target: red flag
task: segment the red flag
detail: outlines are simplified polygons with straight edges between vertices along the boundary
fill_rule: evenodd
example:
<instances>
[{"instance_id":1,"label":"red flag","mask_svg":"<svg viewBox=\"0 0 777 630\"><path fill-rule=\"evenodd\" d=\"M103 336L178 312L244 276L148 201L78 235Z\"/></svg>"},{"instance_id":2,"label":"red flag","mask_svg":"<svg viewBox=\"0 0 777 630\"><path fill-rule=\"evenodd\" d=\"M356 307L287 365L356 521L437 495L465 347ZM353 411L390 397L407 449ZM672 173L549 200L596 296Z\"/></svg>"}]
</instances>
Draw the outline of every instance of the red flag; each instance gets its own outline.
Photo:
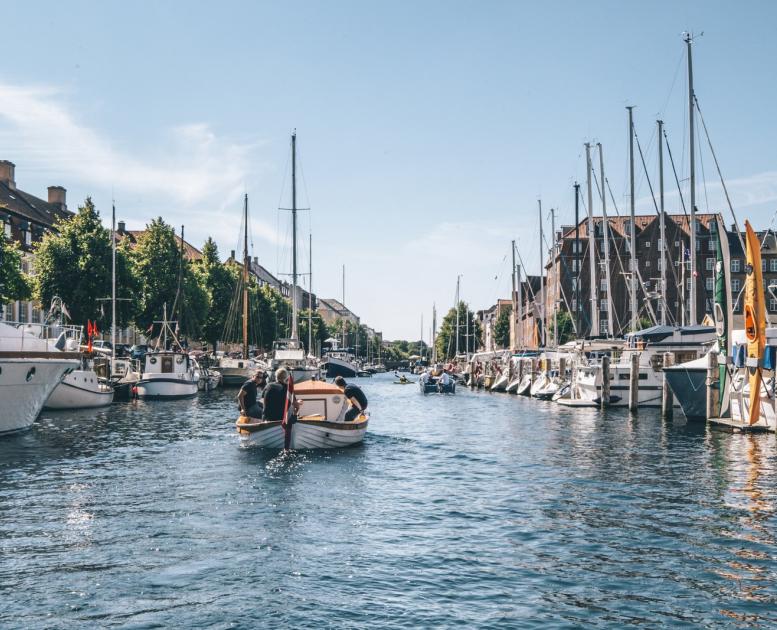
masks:
<instances>
[{"instance_id":1,"label":"red flag","mask_svg":"<svg viewBox=\"0 0 777 630\"><path fill-rule=\"evenodd\" d=\"M87 339L88 341L87 346L87 350L90 354L91 353L93 349L92 340L92 324L91 320L87 320Z\"/></svg>"}]
</instances>

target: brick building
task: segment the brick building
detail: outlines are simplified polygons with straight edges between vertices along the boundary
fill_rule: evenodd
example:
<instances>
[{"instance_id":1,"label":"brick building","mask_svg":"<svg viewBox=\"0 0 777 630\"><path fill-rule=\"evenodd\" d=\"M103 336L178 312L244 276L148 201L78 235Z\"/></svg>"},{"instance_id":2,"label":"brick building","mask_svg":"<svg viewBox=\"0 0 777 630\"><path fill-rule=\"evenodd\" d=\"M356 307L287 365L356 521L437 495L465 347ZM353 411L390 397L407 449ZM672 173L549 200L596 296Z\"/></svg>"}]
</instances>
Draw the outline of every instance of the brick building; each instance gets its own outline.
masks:
<instances>
[{"instance_id":1,"label":"brick building","mask_svg":"<svg viewBox=\"0 0 777 630\"><path fill-rule=\"evenodd\" d=\"M0 160L0 220L5 238L19 244L22 254L22 269L27 273L34 273L34 246L48 231L55 231L57 221L69 218L74 215L66 208L66 189L60 186L48 186L47 201L17 188L15 178L15 164L6 160ZM0 312L0 318L10 321L29 322L42 322L43 312L32 302L15 302L3 306Z\"/></svg>"}]
</instances>

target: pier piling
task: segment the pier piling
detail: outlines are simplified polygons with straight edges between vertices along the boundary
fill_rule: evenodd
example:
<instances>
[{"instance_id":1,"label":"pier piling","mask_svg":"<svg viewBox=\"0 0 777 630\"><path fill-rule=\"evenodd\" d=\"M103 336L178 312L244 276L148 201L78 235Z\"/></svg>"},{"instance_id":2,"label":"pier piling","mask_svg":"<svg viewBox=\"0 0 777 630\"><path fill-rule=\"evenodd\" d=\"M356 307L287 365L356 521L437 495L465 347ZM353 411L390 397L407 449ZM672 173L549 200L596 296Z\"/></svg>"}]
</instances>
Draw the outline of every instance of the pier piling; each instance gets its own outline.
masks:
<instances>
[{"instance_id":1,"label":"pier piling","mask_svg":"<svg viewBox=\"0 0 777 630\"><path fill-rule=\"evenodd\" d=\"M606 355L602 357L601 365L602 375L602 383L600 404L602 409L609 405L610 399L610 357Z\"/></svg>"},{"instance_id":2,"label":"pier piling","mask_svg":"<svg viewBox=\"0 0 777 630\"><path fill-rule=\"evenodd\" d=\"M638 407L639 393L639 362L640 354L635 352L630 356L630 369L629 392L629 402L628 407L631 412L636 412Z\"/></svg>"},{"instance_id":3,"label":"pier piling","mask_svg":"<svg viewBox=\"0 0 777 630\"><path fill-rule=\"evenodd\" d=\"M673 416L673 394L669 385L665 374L664 373L662 392L662 406L661 404L662 417L666 419L671 419ZM674 364L674 355L670 351L663 354L663 367L668 367Z\"/></svg>"},{"instance_id":4,"label":"pier piling","mask_svg":"<svg viewBox=\"0 0 777 630\"><path fill-rule=\"evenodd\" d=\"M705 381L706 389L706 416L707 420L718 416L718 396L719 392L717 355L710 353L707 356L707 376Z\"/></svg>"}]
</instances>

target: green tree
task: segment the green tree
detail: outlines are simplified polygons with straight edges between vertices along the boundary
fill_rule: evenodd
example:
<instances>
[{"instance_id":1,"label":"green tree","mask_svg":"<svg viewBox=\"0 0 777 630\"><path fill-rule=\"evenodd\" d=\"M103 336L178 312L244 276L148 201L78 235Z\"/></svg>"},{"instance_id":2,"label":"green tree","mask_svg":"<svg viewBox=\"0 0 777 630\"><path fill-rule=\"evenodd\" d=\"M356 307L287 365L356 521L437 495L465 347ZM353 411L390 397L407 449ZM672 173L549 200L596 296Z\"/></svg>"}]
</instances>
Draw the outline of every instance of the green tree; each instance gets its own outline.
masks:
<instances>
[{"instance_id":1,"label":"green tree","mask_svg":"<svg viewBox=\"0 0 777 630\"><path fill-rule=\"evenodd\" d=\"M166 303L168 318L173 319L173 308L178 290L178 280L181 269L180 256L180 249L176 240L174 230L159 217L151 221L138 239L136 247L131 252L132 267L139 285L137 313L134 321L142 331L148 329L154 321L160 320ZM190 307L186 305L188 301L193 309L201 307L201 295L187 294L196 291L195 285L186 276L190 273L188 263L184 260L182 285L184 298L184 310ZM184 315L180 323L182 333L189 335L196 334L200 322L205 319L205 313L195 313L190 316Z\"/></svg>"},{"instance_id":2,"label":"green tree","mask_svg":"<svg viewBox=\"0 0 777 630\"><path fill-rule=\"evenodd\" d=\"M312 317L312 331L313 329L312 341L313 345L312 352L316 352L322 346L324 341L329 337L329 330L318 313L313 310ZM308 353L312 350L308 347L308 318L310 311L304 308L300 313L299 326L299 331L300 337Z\"/></svg>"},{"instance_id":3,"label":"green tree","mask_svg":"<svg viewBox=\"0 0 777 630\"><path fill-rule=\"evenodd\" d=\"M88 319L99 320L106 331L110 323L110 311L100 299L111 296L112 250L109 231L101 223L100 216L91 199L87 198L74 217L57 223L58 233L48 232L36 247L34 294L37 301L46 308L54 296L59 296L67 307L74 322L85 323ZM135 284L127 264L125 247L117 248L117 297L128 297L134 293ZM122 308L117 309L118 325L127 325L132 308L120 302Z\"/></svg>"},{"instance_id":4,"label":"green tree","mask_svg":"<svg viewBox=\"0 0 777 630\"><path fill-rule=\"evenodd\" d=\"M482 328L480 324L475 318L474 313L470 311L466 303L462 301L458 303L459 321L458 339L460 352L464 352L468 345L471 352L479 346L482 335ZM451 308L444 318L437 334L436 345L438 358L443 359L451 358L455 355L456 347L456 308ZM467 322L470 335L469 344L467 344Z\"/></svg>"},{"instance_id":5,"label":"green tree","mask_svg":"<svg viewBox=\"0 0 777 630\"><path fill-rule=\"evenodd\" d=\"M29 280L22 271L21 264L21 253L15 242L7 241L4 234L0 232L0 303L4 304L19 300L27 300L31 295L31 289Z\"/></svg>"},{"instance_id":6,"label":"green tree","mask_svg":"<svg viewBox=\"0 0 777 630\"><path fill-rule=\"evenodd\" d=\"M557 315L558 345L562 345L576 338L573 319L571 314L565 310L560 310Z\"/></svg>"},{"instance_id":7,"label":"green tree","mask_svg":"<svg viewBox=\"0 0 777 630\"><path fill-rule=\"evenodd\" d=\"M192 268L195 276L204 293L206 301L206 312L202 325L202 337L215 349L224 334L226 322L235 290L236 282L235 274L219 260L218 247L214 240L209 237L203 247L201 259L193 263Z\"/></svg>"},{"instance_id":8,"label":"green tree","mask_svg":"<svg viewBox=\"0 0 777 630\"><path fill-rule=\"evenodd\" d=\"M510 305L502 308L494 326L494 332L496 347L501 348L510 348L510 322L512 310L512 306Z\"/></svg>"}]
</instances>

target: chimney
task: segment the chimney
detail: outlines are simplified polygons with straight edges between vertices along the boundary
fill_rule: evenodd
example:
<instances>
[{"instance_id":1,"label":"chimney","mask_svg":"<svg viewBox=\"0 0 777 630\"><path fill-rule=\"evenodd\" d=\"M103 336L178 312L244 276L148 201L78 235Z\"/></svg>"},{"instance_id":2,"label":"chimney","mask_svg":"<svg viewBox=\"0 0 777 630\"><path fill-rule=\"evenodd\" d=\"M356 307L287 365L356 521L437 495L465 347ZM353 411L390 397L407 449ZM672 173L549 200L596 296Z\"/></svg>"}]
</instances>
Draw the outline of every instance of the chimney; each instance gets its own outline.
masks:
<instances>
[{"instance_id":1,"label":"chimney","mask_svg":"<svg viewBox=\"0 0 777 630\"><path fill-rule=\"evenodd\" d=\"M59 186L50 186L48 189L48 201L49 203L58 207L62 210L67 210L66 199L66 188Z\"/></svg>"},{"instance_id":2,"label":"chimney","mask_svg":"<svg viewBox=\"0 0 777 630\"><path fill-rule=\"evenodd\" d=\"M231 250L230 259L235 260L235 250Z\"/></svg>"},{"instance_id":3,"label":"chimney","mask_svg":"<svg viewBox=\"0 0 777 630\"><path fill-rule=\"evenodd\" d=\"M117 225L117 232L122 235L124 234L126 230L126 226L125 221L119 221Z\"/></svg>"},{"instance_id":4,"label":"chimney","mask_svg":"<svg viewBox=\"0 0 777 630\"><path fill-rule=\"evenodd\" d=\"M15 164L6 160L0 160L0 182L4 183L12 190L16 188L16 184L14 179L15 175Z\"/></svg>"},{"instance_id":5,"label":"chimney","mask_svg":"<svg viewBox=\"0 0 777 630\"><path fill-rule=\"evenodd\" d=\"M258 265L258 256L254 256L253 259L254 264L257 265Z\"/></svg>"}]
</instances>

